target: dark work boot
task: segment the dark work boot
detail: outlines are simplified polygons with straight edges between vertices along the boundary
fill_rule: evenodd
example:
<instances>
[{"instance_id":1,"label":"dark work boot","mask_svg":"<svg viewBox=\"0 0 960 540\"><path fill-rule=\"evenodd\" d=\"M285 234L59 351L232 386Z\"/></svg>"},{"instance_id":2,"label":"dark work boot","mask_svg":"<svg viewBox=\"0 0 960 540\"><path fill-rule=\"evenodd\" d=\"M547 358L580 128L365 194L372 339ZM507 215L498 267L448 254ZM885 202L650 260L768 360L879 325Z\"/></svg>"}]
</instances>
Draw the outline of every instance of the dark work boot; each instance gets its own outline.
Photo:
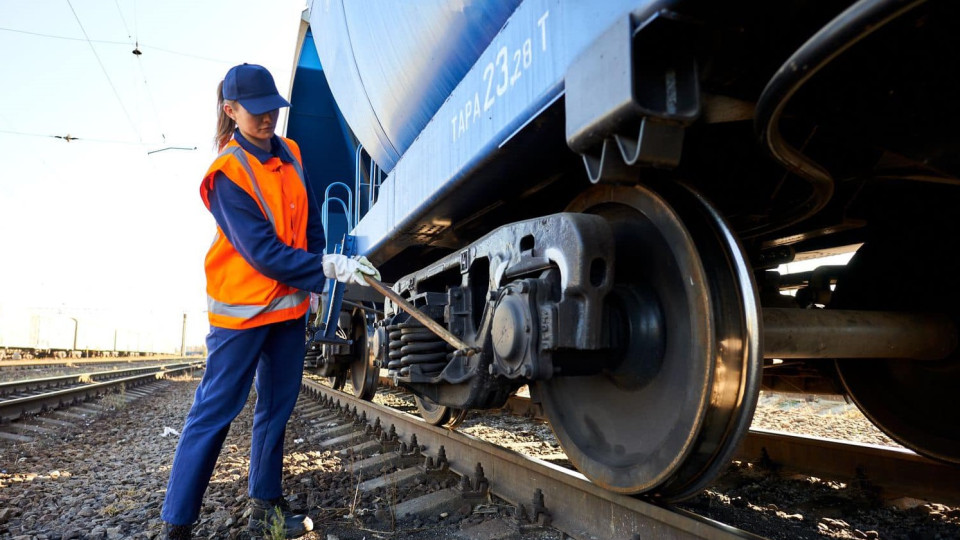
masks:
<instances>
[{"instance_id":1,"label":"dark work boot","mask_svg":"<svg viewBox=\"0 0 960 540\"><path fill-rule=\"evenodd\" d=\"M164 523L162 534L160 538L167 540L190 540L192 537L192 531L193 525L175 525L167 523Z\"/></svg>"},{"instance_id":2,"label":"dark work boot","mask_svg":"<svg viewBox=\"0 0 960 540\"><path fill-rule=\"evenodd\" d=\"M275 527L279 528L281 524L276 523L279 516L283 521L282 528L285 538L297 538L313 530L312 520L306 515L293 513L283 496L272 500L250 499L249 506L251 511L248 528L252 534L257 535L269 534ZM278 516L278 509L281 515Z\"/></svg>"}]
</instances>

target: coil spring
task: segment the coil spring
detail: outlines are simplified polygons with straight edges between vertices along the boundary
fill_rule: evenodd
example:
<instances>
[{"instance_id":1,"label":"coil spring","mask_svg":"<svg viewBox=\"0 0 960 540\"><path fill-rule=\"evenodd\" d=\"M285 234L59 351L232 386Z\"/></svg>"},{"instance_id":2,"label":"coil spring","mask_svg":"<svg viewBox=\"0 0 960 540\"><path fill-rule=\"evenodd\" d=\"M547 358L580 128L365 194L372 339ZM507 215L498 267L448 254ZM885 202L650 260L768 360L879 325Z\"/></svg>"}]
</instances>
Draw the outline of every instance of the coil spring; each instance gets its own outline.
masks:
<instances>
[{"instance_id":1,"label":"coil spring","mask_svg":"<svg viewBox=\"0 0 960 540\"><path fill-rule=\"evenodd\" d=\"M309 341L305 352L304 363L304 368L315 368L319 366L321 362L322 350L322 346L320 343Z\"/></svg>"},{"instance_id":2,"label":"coil spring","mask_svg":"<svg viewBox=\"0 0 960 540\"><path fill-rule=\"evenodd\" d=\"M438 373L447 365L449 349L449 345L413 318L403 322L386 326L389 339L388 365L388 373L405 376L410 374L410 366L417 365L421 373Z\"/></svg>"}]
</instances>

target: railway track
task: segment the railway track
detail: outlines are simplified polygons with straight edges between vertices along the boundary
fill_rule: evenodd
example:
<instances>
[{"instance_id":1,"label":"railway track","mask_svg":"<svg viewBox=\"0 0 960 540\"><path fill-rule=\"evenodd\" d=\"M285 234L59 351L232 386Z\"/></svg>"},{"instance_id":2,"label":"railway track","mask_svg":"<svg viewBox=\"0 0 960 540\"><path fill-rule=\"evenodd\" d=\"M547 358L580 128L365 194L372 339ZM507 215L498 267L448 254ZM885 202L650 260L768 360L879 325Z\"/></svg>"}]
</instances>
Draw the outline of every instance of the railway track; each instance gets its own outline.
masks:
<instances>
[{"instance_id":1,"label":"railway track","mask_svg":"<svg viewBox=\"0 0 960 540\"><path fill-rule=\"evenodd\" d=\"M435 428L408 414L393 413L402 420L381 420L379 431L369 402L356 402L349 396L321 389L328 403L318 403L306 384L290 427L284 481L292 504L309 512L320 530L345 538L404 538L419 540L439 538L545 540L600 538L742 537L707 520L631 498L589 491L573 492L571 485L586 483L580 476L563 468L558 448L550 444L525 447L523 441L546 436L547 426L496 410L484 415L471 414L457 431ZM62 510L80 511L79 501L93 510L109 507L122 513L103 516L102 527L114 529L121 538L142 532L146 518L149 530L159 530L159 508L176 437L166 437L167 426L177 427L185 414L195 385L183 380L169 383L158 380L155 384L178 392L131 406L127 417L118 398L129 398L144 391L145 385L103 399L2 427L48 419L47 429L57 429L54 445L0 445L8 473L24 480L5 486L20 510L7 525L11 533L38 535L57 531L67 537L79 521ZM850 506L849 499L826 493L834 510L826 515L814 509L797 510L801 498L787 502L753 495L739 477L725 472L723 485L679 507L769 538L819 538L818 525L829 526L831 536L852 538L855 530L880 532L878 537L956 538L957 522L940 517L920 518L923 508L902 512ZM211 512L199 529L205 537L230 538L244 529L245 467L252 408L233 427L208 495ZM809 485L805 479L774 480L775 472L753 468L751 480L766 490L783 490L783 484ZM374 400L407 412L415 410L412 397L398 389L382 389ZM479 436L524 453L544 449L539 463L502 447L488 454ZM630 516L627 529L614 522L635 506L655 516ZM88 411L109 408L115 402L118 410L104 416L91 426ZM47 471L70 471L70 482L47 480ZM358 417L367 412L366 428L341 410L356 407ZM79 425L81 436L62 438L59 433L78 432L58 425L68 422ZM504 481L518 485L515 499L503 490ZM61 518L42 524L35 517L53 513ZM803 501L823 497L823 491L804 492ZM107 455L115 466L100 468L96 461ZM447 460L438 465L439 447L443 445ZM680 518L680 530L662 521L675 519ZM551 487L554 474L562 479L555 491ZM471 454L459 448L457 441L466 441ZM476 464L481 463L484 481L478 480ZM380 472L394 473L386 480L379 480ZM529 462L538 463L540 469L527 470ZM803 512L803 518L778 516ZM413 449L412 435L417 433L417 451ZM433 459L433 467L425 467L426 457ZM653 525L645 525L640 519L653 519ZM590 520L602 522L594 530ZM404 428L402 418L414 424ZM38 473L38 481L25 480Z\"/></svg>"},{"instance_id":2,"label":"railway track","mask_svg":"<svg viewBox=\"0 0 960 540\"><path fill-rule=\"evenodd\" d=\"M161 362L194 361L201 357L186 358L179 356L145 356L141 357L93 358L70 359L48 358L28 360L0 360L0 373L4 378L10 373L17 373L27 371L41 371L55 369L111 369L117 366L128 365L141 365L149 363L154 364Z\"/></svg>"},{"instance_id":3,"label":"railway track","mask_svg":"<svg viewBox=\"0 0 960 540\"><path fill-rule=\"evenodd\" d=\"M22 442L32 440L31 436L23 433L50 433L56 426L56 420L46 418L46 424L55 424L47 427L18 421L43 412L54 411L67 418L76 417L76 413L67 412L63 410L70 407L78 408L84 413L91 413L96 411L83 409L85 404L95 398L122 391L124 396L141 397L149 392L147 386L169 376L196 369L202 365L203 361L197 361L92 373L15 381L0 383L0 439Z\"/></svg>"},{"instance_id":4,"label":"railway track","mask_svg":"<svg viewBox=\"0 0 960 540\"><path fill-rule=\"evenodd\" d=\"M639 499L619 496L598 489L577 473L564 467L569 465L561 454L529 458L505 448L494 446L459 432L431 426L404 412L381 412L385 408L334 390L321 383L310 381L303 386L309 394L321 396L326 408L318 408L313 414L327 415L335 425L319 433L317 441L329 448L363 445L358 435L344 436L363 429L358 423L354 428L341 427L344 422L358 422L357 417L366 414L366 423L371 425L379 420L381 431L389 431L388 417L400 439L395 443L407 442L414 432L419 443L427 447L422 453L434 457L442 445L453 470L462 478L474 478L476 463L480 463L492 493L514 505L523 504L528 509L542 504L552 516L561 516L565 522L552 521L552 525L575 538L623 538L648 537L684 538L742 537L743 532L721 527L716 529L678 507L652 505ZM960 471L902 449L868 444L859 444L757 429L752 429L734 459L762 467L771 474L787 478L798 474L833 479L870 490L880 500L893 501L903 498L926 500L951 505L960 503ZM540 417L539 407L528 398L514 396L505 407L518 416ZM401 454L387 459L405 464L408 471L402 474L417 477L412 461ZM331 406L339 411L349 410L346 421L325 411ZM403 400L403 389L392 388L385 391ZM528 493L538 488L544 499ZM476 488L466 483L460 493ZM492 480L490 470L497 470L497 478ZM372 445L378 452L388 449ZM370 469L362 468L361 473L370 474Z\"/></svg>"},{"instance_id":5,"label":"railway track","mask_svg":"<svg viewBox=\"0 0 960 540\"><path fill-rule=\"evenodd\" d=\"M769 468L787 473L805 474L870 485L881 498L889 500L904 497L935 501L951 505L960 505L960 469L928 459L904 448L852 442L764 429L750 428L734 458L741 461L759 463ZM505 408L515 414L546 420L539 405L527 397L514 395L509 398Z\"/></svg>"},{"instance_id":6,"label":"railway track","mask_svg":"<svg viewBox=\"0 0 960 540\"><path fill-rule=\"evenodd\" d=\"M960 505L960 469L930 460L905 449L832 440L819 437L804 436L768 430L751 429L742 443L735 459L765 464L773 469L870 485L882 499L889 500L905 497L939 502L953 506Z\"/></svg>"},{"instance_id":7,"label":"railway track","mask_svg":"<svg viewBox=\"0 0 960 540\"><path fill-rule=\"evenodd\" d=\"M396 517L403 519L455 511L462 506L486 501L489 493L517 507L518 525L521 529L550 526L576 538L709 538L714 539L759 538L753 535L672 507L655 505L637 498L619 495L599 488L574 471L531 458L455 431L427 424L417 417L337 391L319 382L305 379L302 391L316 398L318 405L308 412L324 429L316 435L323 449L336 449L355 459L349 467L354 474L368 479L358 484L358 492L404 482L415 482L447 470L459 476L459 487L443 489L396 505ZM384 468L397 469L388 476L369 478Z\"/></svg>"}]
</instances>

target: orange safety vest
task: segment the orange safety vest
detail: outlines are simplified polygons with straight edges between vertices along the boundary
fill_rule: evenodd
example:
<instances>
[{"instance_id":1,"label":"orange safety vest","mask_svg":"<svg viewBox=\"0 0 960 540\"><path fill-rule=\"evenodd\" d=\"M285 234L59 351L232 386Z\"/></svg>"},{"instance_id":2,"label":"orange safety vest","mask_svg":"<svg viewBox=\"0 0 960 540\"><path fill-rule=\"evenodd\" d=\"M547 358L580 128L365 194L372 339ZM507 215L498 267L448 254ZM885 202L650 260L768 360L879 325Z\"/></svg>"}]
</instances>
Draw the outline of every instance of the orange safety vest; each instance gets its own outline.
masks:
<instances>
[{"instance_id":1,"label":"orange safety vest","mask_svg":"<svg viewBox=\"0 0 960 540\"><path fill-rule=\"evenodd\" d=\"M218 226L215 238L205 258L208 302L208 318L212 326L233 329L246 329L304 316L309 306L309 294L265 276L253 268L237 251ZM280 241L294 248L307 249L308 200L299 147L293 140L278 137L282 146L295 158L294 163L287 163L274 156L263 164L247 152L233 139L228 143L207 171L200 188L201 197L206 207L210 209L209 195L216 173L220 172L250 195L273 226Z\"/></svg>"}]
</instances>

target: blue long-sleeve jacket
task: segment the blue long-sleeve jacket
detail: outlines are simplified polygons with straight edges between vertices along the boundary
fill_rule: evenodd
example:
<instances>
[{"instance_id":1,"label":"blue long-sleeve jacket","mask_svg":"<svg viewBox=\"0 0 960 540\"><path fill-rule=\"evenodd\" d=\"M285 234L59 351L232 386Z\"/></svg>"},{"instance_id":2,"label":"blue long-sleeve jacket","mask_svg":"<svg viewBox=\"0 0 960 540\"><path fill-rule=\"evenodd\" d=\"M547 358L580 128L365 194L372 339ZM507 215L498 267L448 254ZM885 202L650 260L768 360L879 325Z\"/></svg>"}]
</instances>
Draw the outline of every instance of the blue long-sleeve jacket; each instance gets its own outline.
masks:
<instances>
[{"instance_id":1,"label":"blue long-sleeve jacket","mask_svg":"<svg viewBox=\"0 0 960 540\"><path fill-rule=\"evenodd\" d=\"M318 204L308 179L304 177L309 206L306 232L308 250L293 248L280 241L273 226L263 214L255 200L222 173L218 171L209 194L210 210L223 233L241 256L257 271L270 278L299 289L318 293L323 291L325 280L321 261L326 242ZM275 156L285 162L292 162L295 158L287 153L277 142L275 135L269 152L263 150L249 142L236 129L234 136L239 145L262 163Z\"/></svg>"}]
</instances>

